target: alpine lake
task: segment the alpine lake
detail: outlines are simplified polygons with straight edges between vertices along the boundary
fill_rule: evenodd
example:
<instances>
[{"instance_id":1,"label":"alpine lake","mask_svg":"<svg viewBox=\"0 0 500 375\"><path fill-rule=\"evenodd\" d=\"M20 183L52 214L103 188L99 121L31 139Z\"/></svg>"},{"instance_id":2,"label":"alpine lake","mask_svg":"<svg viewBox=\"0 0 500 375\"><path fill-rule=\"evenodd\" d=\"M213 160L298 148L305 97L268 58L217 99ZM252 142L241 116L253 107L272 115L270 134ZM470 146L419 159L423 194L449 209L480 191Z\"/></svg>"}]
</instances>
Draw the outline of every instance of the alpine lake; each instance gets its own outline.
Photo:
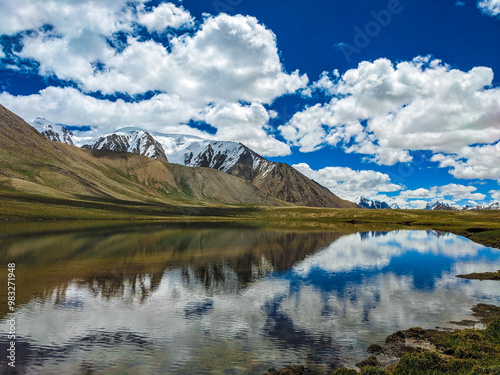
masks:
<instances>
[{"instance_id":1,"label":"alpine lake","mask_svg":"<svg viewBox=\"0 0 500 375\"><path fill-rule=\"evenodd\" d=\"M483 246L456 235L428 230L405 230L369 232L266 229L234 224L191 224L115 222L12 223L0 225L0 257L5 269L1 274L7 280L7 264L15 263L16 374L263 374L271 367L279 368L292 364L302 364L322 375L344 366L352 367L367 356L366 348L396 331L416 326L427 328L458 328L452 322L471 318L471 307L479 303L500 304L499 282L460 279L455 275L500 269L500 250ZM0 330L8 333L10 312L7 303L7 288L2 288ZM3 333L0 339L1 353L7 353L10 341ZM6 355L0 356L0 373L9 373Z\"/></svg>"}]
</instances>

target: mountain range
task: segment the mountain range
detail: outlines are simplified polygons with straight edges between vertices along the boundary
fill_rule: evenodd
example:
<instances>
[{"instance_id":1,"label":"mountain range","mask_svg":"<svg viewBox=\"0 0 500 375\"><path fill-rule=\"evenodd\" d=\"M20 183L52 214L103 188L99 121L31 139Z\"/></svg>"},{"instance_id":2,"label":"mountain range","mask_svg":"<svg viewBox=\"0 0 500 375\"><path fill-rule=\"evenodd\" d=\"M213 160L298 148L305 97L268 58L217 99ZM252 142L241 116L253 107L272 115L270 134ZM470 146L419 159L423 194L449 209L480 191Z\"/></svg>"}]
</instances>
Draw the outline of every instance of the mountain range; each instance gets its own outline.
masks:
<instances>
[{"instance_id":1,"label":"mountain range","mask_svg":"<svg viewBox=\"0 0 500 375\"><path fill-rule=\"evenodd\" d=\"M91 149L76 147L71 133L66 129L41 118L36 119L32 126L0 104L0 193L3 197L24 195L91 202L131 202L152 207L213 206L243 204L274 206L290 206L295 198L295 204L306 205L290 192L303 188L310 189L302 194L306 195L315 189L323 195L325 205L340 207L358 207L352 203L342 200L324 188L296 172L290 171L291 167L277 164L273 170L282 172L281 180L275 171L272 179L260 179L260 189L249 181L213 168L180 165L169 162L163 145L144 134L135 134L118 148ZM234 174L244 174L248 164L240 160L233 167ZM258 167L252 164L252 178L257 179ZM109 145L121 144L110 138L101 143ZM210 149L205 149L207 156L211 155ZM275 191L274 196L264 191L271 191ZM201 158L197 163L202 164ZM35 125L42 133L36 130Z\"/></svg>"},{"instance_id":2,"label":"mountain range","mask_svg":"<svg viewBox=\"0 0 500 375\"><path fill-rule=\"evenodd\" d=\"M59 125L47 120L43 117L37 117L30 123L34 128L49 139L55 141L72 145L76 145L73 139L74 134L63 126Z\"/></svg>"},{"instance_id":3,"label":"mountain range","mask_svg":"<svg viewBox=\"0 0 500 375\"><path fill-rule=\"evenodd\" d=\"M370 199L362 196L353 199L353 202L360 206L361 207L367 209L400 209L400 207L396 204L395 203L390 205L388 203Z\"/></svg>"},{"instance_id":4,"label":"mountain range","mask_svg":"<svg viewBox=\"0 0 500 375\"><path fill-rule=\"evenodd\" d=\"M274 203L284 202L302 206L346 208L360 207L367 209L399 209L398 204L392 204L360 196L347 202L334 195L331 191L305 176L287 164L271 162L244 145L236 142L211 140L189 135L161 133L130 127L120 129L112 133L105 134L83 144L83 149L105 152L113 152L123 154L137 154L172 166L176 164L187 167L213 169L245 180L257 188L265 197L274 199ZM48 139L69 145L82 144L82 139L75 139L74 134L63 126L54 123L42 117L38 117L30 124ZM462 207L447 204L436 198L425 206L425 210L500 210L500 203L495 203Z\"/></svg>"},{"instance_id":5,"label":"mountain range","mask_svg":"<svg viewBox=\"0 0 500 375\"><path fill-rule=\"evenodd\" d=\"M297 170L286 164L269 161L241 143L224 141L209 140L190 135L166 134L128 127L98 137L88 144L82 146L86 149L140 154L159 161L168 162L191 167L198 167L215 169L230 175L244 179L256 187L267 196L285 202L301 206L339 208L356 208L357 206L351 202L340 199L329 190L305 176ZM50 139L70 144L75 143L72 138L63 137L67 132L66 128L53 124L53 129L57 129L61 132L59 137L50 137Z\"/></svg>"},{"instance_id":6,"label":"mountain range","mask_svg":"<svg viewBox=\"0 0 500 375\"><path fill-rule=\"evenodd\" d=\"M193 168L172 164L135 154L83 149L69 144L51 141L19 117L4 107L0 105L0 191L2 195L15 196L22 194L39 197L48 197L71 200L84 200L88 202L130 202L139 203L143 206L161 205L162 207L201 206L227 204L249 204L278 206L287 204L264 195L254 186L246 181L218 171L205 168Z\"/></svg>"},{"instance_id":7,"label":"mountain range","mask_svg":"<svg viewBox=\"0 0 500 375\"><path fill-rule=\"evenodd\" d=\"M137 153L158 159L165 159L172 163L193 167L202 167L215 169L243 179L251 183L267 196L300 206L340 208L354 208L356 205L338 198L330 190L311 180L295 169L286 164L273 162L266 159L241 143L225 141L209 140L190 135L168 134L148 131L138 128L124 128L97 138L90 144L82 146L91 149L124 151Z\"/></svg>"},{"instance_id":8,"label":"mountain range","mask_svg":"<svg viewBox=\"0 0 500 375\"><path fill-rule=\"evenodd\" d=\"M468 205L461 207L457 205L451 205L447 203L442 202L437 198L432 201L426 205L425 210L445 210L460 211L458 210L466 211L489 210L500 210L500 202L496 202L487 204L481 204L473 206Z\"/></svg>"},{"instance_id":9,"label":"mountain range","mask_svg":"<svg viewBox=\"0 0 500 375\"><path fill-rule=\"evenodd\" d=\"M426 210L436 210L457 211L464 210L462 211L473 210L500 210L500 202L491 203L487 204L481 204L473 206L468 206L468 205L461 207L457 205L451 205L447 203L440 201L437 197L423 207L422 208ZM362 197L357 197L351 200L362 208L367 209L400 209L399 205L395 203L391 204L381 201L374 200L360 196Z\"/></svg>"}]
</instances>

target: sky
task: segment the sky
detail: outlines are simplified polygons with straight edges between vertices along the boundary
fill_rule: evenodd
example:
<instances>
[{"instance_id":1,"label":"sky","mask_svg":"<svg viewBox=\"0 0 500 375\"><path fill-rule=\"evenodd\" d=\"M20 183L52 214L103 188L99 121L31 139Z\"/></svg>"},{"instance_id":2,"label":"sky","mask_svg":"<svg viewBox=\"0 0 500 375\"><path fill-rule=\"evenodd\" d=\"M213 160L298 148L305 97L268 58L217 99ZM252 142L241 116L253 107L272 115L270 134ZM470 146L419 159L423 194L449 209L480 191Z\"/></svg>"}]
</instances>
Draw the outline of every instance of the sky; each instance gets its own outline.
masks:
<instances>
[{"instance_id":1,"label":"sky","mask_svg":"<svg viewBox=\"0 0 500 375\"><path fill-rule=\"evenodd\" d=\"M182 1L108 0L2 0L0 19L0 103L30 122L38 115L71 128L82 141L129 126L167 133L190 134L212 139L241 142L271 160L288 163L343 198L362 196L419 209L435 197L448 204L471 205L500 201L500 0L306 0L186 0Z\"/></svg>"}]
</instances>

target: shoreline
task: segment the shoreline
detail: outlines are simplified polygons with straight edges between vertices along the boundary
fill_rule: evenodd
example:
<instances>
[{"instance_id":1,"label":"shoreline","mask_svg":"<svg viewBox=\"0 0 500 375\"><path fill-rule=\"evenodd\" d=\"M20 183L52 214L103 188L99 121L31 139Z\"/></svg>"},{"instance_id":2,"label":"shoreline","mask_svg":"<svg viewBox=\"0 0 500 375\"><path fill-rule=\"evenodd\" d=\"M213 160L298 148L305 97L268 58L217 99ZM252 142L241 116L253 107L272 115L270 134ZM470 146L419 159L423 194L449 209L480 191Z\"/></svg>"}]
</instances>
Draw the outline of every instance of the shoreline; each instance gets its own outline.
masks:
<instances>
[{"instance_id":1,"label":"shoreline","mask_svg":"<svg viewBox=\"0 0 500 375\"><path fill-rule=\"evenodd\" d=\"M275 208L254 206L192 207L152 205L146 207L141 205L92 202L90 207L80 200L77 205L53 204L34 201L18 205L19 201L5 200L0 198L0 240L12 236L32 235L49 232L62 223L74 230L122 225L131 226L152 225L197 226L224 225L284 230L365 232L370 231L414 230L431 230L459 235L485 246L500 249L500 211L458 211L331 209L299 207ZM449 331L426 330L421 328L412 328L394 333L387 338L392 346L389 350L378 344L370 346L373 355L358 363L363 369L361 374L431 374L425 369L433 369L433 374L448 373L473 374L469 369L480 369L474 374L493 373L484 371L500 371L499 367L480 368L478 364L487 354L486 362L494 360L500 362L500 310L495 320L490 322L488 328L480 331L468 328ZM498 340L484 350L475 351L470 348L470 337L480 337L491 334ZM295 375L311 373L302 366L289 366L283 369L269 369L268 375ZM375 353L382 353L397 347L402 348L396 365L379 360ZM482 274L460 275L456 277L486 280L490 277L497 277L500 273L490 272ZM426 340L427 349L408 349L407 340ZM352 375L361 373L355 370L343 368L332 373L336 375ZM455 346L446 348L446 340L450 341L453 336ZM452 371L454 366L465 366L463 372ZM464 322L455 325L465 327L476 322ZM403 368L416 368L411 372L403 372ZM496 357L489 356L492 352Z\"/></svg>"}]
</instances>

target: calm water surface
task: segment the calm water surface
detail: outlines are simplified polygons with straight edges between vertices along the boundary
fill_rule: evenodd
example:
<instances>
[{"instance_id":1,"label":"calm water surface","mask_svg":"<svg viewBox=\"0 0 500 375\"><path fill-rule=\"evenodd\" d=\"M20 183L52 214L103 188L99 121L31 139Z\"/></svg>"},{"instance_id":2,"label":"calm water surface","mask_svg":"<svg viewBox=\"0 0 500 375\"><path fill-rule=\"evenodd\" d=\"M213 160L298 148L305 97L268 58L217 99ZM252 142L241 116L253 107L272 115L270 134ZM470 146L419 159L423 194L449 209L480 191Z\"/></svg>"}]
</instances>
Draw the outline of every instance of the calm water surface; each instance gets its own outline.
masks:
<instances>
[{"instance_id":1,"label":"calm water surface","mask_svg":"<svg viewBox=\"0 0 500 375\"><path fill-rule=\"evenodd\" d=\"M456 278L456 274L500 270L500 251L482 246L455 235L424 231L369 232L352 234L339 232L298 232L241 228L151 225L116 225L112 227L67 227L55 225L37 234L22 233L22 227L10 227L0 238L0 257L3 265L16 262L17 320L17 372L31 374L260 374L272 366L280 367L290 364L305 364L322 374L344 365L352 365L367 356L366 349L370 344L383 341L389 333L409 327L451 327L450 322L470 317L470 308L478 303L500 303L498 283L487 281L469 281ZM6 297L2 290L0 330L8 331ZM6 353L6 336L1 334L0 351ZM5 354L0 355L0 372L6 371Z\"/></svg>"}]
</instances>

